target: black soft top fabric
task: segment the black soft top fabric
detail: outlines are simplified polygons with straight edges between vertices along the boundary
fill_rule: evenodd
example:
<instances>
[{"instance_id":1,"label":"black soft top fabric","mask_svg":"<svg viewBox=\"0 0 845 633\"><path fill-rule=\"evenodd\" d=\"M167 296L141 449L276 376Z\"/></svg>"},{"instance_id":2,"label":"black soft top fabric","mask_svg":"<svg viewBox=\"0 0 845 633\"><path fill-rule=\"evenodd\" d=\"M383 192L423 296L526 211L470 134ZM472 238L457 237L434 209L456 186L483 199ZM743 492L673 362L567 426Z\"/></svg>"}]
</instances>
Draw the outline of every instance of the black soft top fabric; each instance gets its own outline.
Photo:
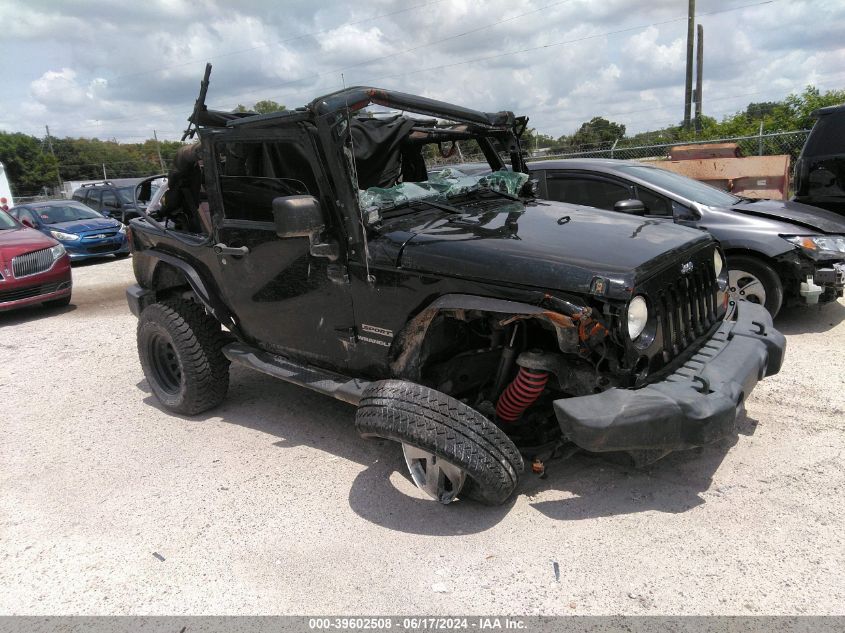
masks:
<instances>
[{"instance_id":1,"label":"black soft top fabric","mask_svg":"<svg viewBox=\"0 0 845 633\"><path fill-rule=\"evenodd\" d=\"M350 126L358 178L358 187L363 190L372 187L390 187L396 184L402 171L402 146L415 124L414 120L398 115L389 119L359 118L353 119Z\"/></svg>"}]
</instances>

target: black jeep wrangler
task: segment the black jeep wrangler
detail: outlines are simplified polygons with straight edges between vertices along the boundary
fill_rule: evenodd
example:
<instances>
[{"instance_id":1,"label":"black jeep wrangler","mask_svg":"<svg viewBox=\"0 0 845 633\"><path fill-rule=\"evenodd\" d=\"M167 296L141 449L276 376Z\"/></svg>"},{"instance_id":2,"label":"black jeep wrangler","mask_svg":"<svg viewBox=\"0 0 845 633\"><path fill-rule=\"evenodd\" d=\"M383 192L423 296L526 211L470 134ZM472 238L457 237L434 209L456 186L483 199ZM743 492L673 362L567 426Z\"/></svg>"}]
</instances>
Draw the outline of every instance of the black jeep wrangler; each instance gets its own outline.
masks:
<instances>
[{"instance_id":1,"label":"black jeep wrangler","mask_svg":"<svg viewBox=\"0 0 845 633\"><path fill-rule=\"evenodd\" d=\"M735 321L725 321L727 275L723 256L708 233L635 217L535 199L518 140L528 121L509 112L484 113L425 98L371 88L352 88L317 99L301 109L265 115L212 112L204 108L207 75L188 128L200 141L185 148L170 175L162 204L130 224L136 285L127 290L130 308L139 318L137 337L140 360L150 387L167 409L192 415L218 405L226 397L229 363L240 364L357 405L356 426L362 435L400 442L414 483L443 504L464 496L495 505L506 500L516 487L526 459L535 467L576 447L598 452L623 451L646 464L673 450L700 446L732 433L739 406L760 378L779 372L786 344L763 307L742 303ZM428 178L425 153L450 154L461 142L484 153L493 173L473 176L447 170ZM373 104L416 115L360 116L360 110Z\"/></svg>"}]
</instances>

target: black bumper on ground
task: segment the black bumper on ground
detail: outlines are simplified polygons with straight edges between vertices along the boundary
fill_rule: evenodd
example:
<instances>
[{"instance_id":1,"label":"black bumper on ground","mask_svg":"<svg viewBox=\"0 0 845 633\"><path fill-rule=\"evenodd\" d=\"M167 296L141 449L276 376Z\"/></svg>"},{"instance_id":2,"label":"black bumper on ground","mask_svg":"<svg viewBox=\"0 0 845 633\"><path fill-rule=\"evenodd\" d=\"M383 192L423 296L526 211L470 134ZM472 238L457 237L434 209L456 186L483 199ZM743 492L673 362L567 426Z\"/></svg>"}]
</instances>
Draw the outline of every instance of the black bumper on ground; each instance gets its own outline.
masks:
<instances>
[{"instance_id":1,"label":"black bumper on ground","mask_svg":"<svg viewBox=\"0 0 845 633\"><path fill-rule=\"evenodd\" d=\"M599 394L558 400L554 402L555 413L565 436L579 447L595 452L648 450L653 449L667 451L691 448L707 444L733 433L738 408L760 379L778 372L782 363L786 344L784 336L772 327L771 316L763 307L741 301L736 321L723 323L707 343L681 367L661 381L636 389L611 389Z\"/></svg>"}]
</instances>

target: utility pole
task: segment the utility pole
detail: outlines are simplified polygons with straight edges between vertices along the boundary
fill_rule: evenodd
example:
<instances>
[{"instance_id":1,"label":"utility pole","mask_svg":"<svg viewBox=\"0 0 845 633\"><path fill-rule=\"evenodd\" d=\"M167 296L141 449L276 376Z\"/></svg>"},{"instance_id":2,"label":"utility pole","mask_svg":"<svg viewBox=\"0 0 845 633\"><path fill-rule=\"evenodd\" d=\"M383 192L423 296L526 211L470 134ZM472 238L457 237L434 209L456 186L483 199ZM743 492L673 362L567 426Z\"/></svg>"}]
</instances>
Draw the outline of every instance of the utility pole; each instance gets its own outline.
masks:
<instances>
[{"instance_id":1,"label":"utility pole","mask_svg":"<svg viewBox=\"0 0 845 633\"><path fill-rule=\"evenodd\" d=\"M106 181L107 179L106 168L105 163L102 164L103 174L103 180Z\"/></svg>"},{"instance_id":2,"label":"utility pole","mask_svg":"<svg viewBox=\"0 0 845 633\"><path fill-rule=\"evenodd\" d=\"M52 144L52 142L48 125L45 125L47 142L50 152L55 159L55 153ZM59 166L57 160L56 165L56 172L59 191L62 191L63 187L63 183L61 178Z\"/></svg>"},{"instance_id":3,"label":"utility pole","mask_svg":"<svg viewBox=\"0 0 845 633\"><path fill-rule=\"evenodd\" d=\"M158 157L162 173L165 173L166 171L165 165L161 155L160 146L157 136L156 130L154 130L154 137L156 145Z\"/></svg>"},{"instance_id":4,"label":"utility pole","mask_svg":"<svg viewBox=\"0 0 845 633\"><path fill-rule=\"evenodd\" d=\"M702 94L703 72L703 26L698 23L697 29L696 64L696 87L695 92L696 96L695 103L695 128L699 133L702 129Z\"/></svg>"},{"instance_id":5,"label":"utility pole","mask_svg":"<svg viewBox=\"0 0 845 633\"><path fill-rule=\"evenodd\" d=\"M695 30L695 0L689 0L688 29L687 40L686 75L685 90L685 99L683 125L684 129L690 129L691 105L692 101L693 59L694 38Z\"/></svg>"}]
</instances>

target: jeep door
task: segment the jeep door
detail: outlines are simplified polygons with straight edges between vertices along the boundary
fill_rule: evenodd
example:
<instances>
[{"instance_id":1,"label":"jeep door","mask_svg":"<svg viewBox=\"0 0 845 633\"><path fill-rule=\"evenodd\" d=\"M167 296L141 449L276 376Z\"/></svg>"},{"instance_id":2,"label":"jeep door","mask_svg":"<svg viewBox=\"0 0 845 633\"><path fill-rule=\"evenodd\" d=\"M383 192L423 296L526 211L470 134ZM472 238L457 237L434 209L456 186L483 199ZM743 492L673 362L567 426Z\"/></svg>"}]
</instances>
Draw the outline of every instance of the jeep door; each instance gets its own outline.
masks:
<instances>
[{"instance_id":1,"label":"jeep door","mask_svg":"<svg viewBox=\"0 0 845 633\"><path fill-rule=\"evenodd\" d=\"M307 129L297 126L282 129L233 131L215 135L206 156L206 179L213 218L216 261L213 271L222 297L234 314L242 330L256 345L272 352L296 354L327 365L345 365L347 357L347 346L354 324L349 283L328 258L312 255L310 237L277 237L273 213L273 199L293 195L312 195L319 201L325 219L325 232L314 239L335 240L343 257L343 241L332 212L333 196L314 143Z\"/></svg>"}]
</instances>

